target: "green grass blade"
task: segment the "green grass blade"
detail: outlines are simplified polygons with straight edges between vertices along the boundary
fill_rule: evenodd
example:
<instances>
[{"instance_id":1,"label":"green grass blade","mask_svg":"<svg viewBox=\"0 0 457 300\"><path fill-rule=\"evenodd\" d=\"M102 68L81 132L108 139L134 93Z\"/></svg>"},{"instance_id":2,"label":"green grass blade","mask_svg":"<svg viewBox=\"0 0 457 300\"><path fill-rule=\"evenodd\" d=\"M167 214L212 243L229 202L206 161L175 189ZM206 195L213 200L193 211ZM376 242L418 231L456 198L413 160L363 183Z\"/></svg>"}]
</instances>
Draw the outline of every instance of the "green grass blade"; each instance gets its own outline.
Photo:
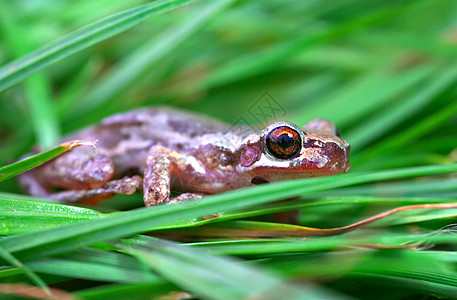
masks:
<instances>
[{"instance_id":1,"label":"green grass blade","mask_svg":"<svg viewBox=\"0 0 457 300\"><path fill-rule=\"evenodd\" d=\"M93 111L97 112L107 102L133 84L143 74L161 60L168 54L193 35L212 17L216 15L234 1L232 0L224 0L213 2L202 2L206 5L185 18L180 24L167 30L160 35L145 42L141 47L127 57L113 70L98 82L93 89L84 99L77 102L75 108L69 112L68 117L73 121L86 116L88 112Z\"/></svg>"},{"instance_id":2,"label":"green grass blade","mask_svg":"<svg viewBox=\"0 0 457 300\"><path fill-rule=\"evenodd\" d=\"M110 265L91 262L87 262L83 260L52 258L49 258L35 261L29 263L29 267L37 272L54 275L59 275L97 281L104 281L130 283L135 283L150 282L158 279L152 272L144 272L127 268L122 268L117 265Z\"/></svg>"},{"instance_id":3,"label":"green grass blade","mask_svg":"<svg viewBox=\"0 0 457 300\"><path fill-rule=\"evenodd\" d=\"M6 198L0 193L0 235L10 235L41 230L48 228L56 227L68 224L72 224L87 220L102 218L104 215L96 211L86 208L62 204L50 201L38 201L11 199L15 196Z\"/></svg>"},{"instance_id":4,"label":"green grass blade","mask_svg":"<svg viewBox=\"0 0 457 300\"><path fill-rule=\"evenodd\" d=\"M409 144L413 139L423 136L432 131L457 114L457 102L452 102L440 110L421 120L409 128L403 131L398 133L387 139L382 143L366 150L358 155L352 162L355 164L366 163L374 160L376 156L394 151Z\"/></svg>"},{"instance_id":5,"label":"green grass blade","mask_svg":"<svg viewBox=\"0 0 457 300\"><path fill-rule=\"evenodd\" d=\"M366 276L374 280L389 280L391 284L399 285L405 288L438 294L453 298L457 295L456 280L456 273L454 269L449 267L447 257L438 251L431 252L388 250L390 251L374 251L363 249L335 252L329 253L325 255L321 254L286 255L263 261L264 265L273 266L291 279L297 276L303 276L314 279L324 278L329 274L336 274L346 275L348 279L362 278Z\"/></svg>"},{"instance_id":6,"label":"green grass blade","mask_svg":"<svg viewBox=\"0 0 457 300\"><path fill-rule=\"evenodd\" d=\"M346 249L349 247L355 247L365 244L393 246L410 245L417 243L417 245L426 245L430 243L445 243L455 241L455 234L450 230L444 230L430 233L418 234L404 234L396 232L382 231L363 231L360 235L356 232L340 236L335 236L304 239L300 238L294 239L251 239L188 243L194 247L202 247L212 253L228 255L249 256L275 254L281 253L310 252L317 252L342 249Z\"/></svg>"},{"instance_id":7,"label":"green grass blade","mask_svg":"<svg viewBox=\"0 0 457 300\"><path fill-rule=\"evenodd\" d=\"M162 284L166 281L159 277L145 264L126 254L107 250L114 250L116 248L103 244L104 249L84 248L74 252L49 258L35 260L27 264L31 269L42 274L48 274L70 278L75 277L83 279L98 281L107 281L125 283L143 283L147 282L151 284Z\"/></svg>"},{"instance_id":8,"label":"green grass blade","mask_svg":"<svg viewBox=\"0 0 457 300\"><path fill-rule=\"evenodd\" d=\"M59 127L57 117L53 108L51 98L51 84L49 78L40 73L29 78L25 83L24 87L24 92L29 105L33 128L35 132L36 139L42 149L48 149L57 143L59 136ZM8 3L4 3L2 7L3 11L3 16L0 25L8 44L11 45L11 51L18 57L22 55L27 51L32 48L26 39L17 38L17 37L26 35L26 31L23 25L16 19L14 19L14 13L12 13Z\"/></svg>"},{"instance_id":9,"label":"green grass blade","mask_svg":"<svg viewBox=\"0 0 457 300\"><path fill-rule=\"evenodd\" d=\"M0 92L10 87L30 75L62 59L109 38L132 27L151 16L159 13L163 13L194 1L192 0L161 0L132 8L108 17L84 27L61 38L48 45L34 51L25 56L14 61L0 68Z\"/></svg>"},{"instance_id":10,"label":"green grass blade","mask_svg":"<svg viewBox=\"0 0 457 300\"><path fill-rule=\"evenodd\" d=\"M27 277L38 286L44 290L46 294L51 295L50 290L46 283L27 266L23 264L16 258L7 251L4 248L0 247L0 257L1 257L10 264L22 270Z\"/></svg>"},{"instance_id":11,"label":"green grass blade","mask_svg":"<svg viewBox=\"0 0 457 300\"><path fill-rule=\"evenodd\" d=\"M25 83L25 93L26 91L33 127L37 142L41 149L48 149L57 144L60 137L60 132L59 123L53 106L52 106L49 83L43 75L39 73L29 77Z\"/></svg>"},{"instance_id":12,"label":"green grass blade","mask_svg":"<svg viewBox=\"0 0 457 300\"><path fill-rule=\"evenodd\" d=\"M205 88L218 86L254 76L258 74L271 70L280 65L292 57L313 47L341 36L353 34L366 26L375 24L381 20L392 17L399 13L402 9L401 5L390 7L384 10L380 10L348 19L340 22L336 25L300 36L295 33L290 37L286 38L286 42L276 44L272 47L260 52L257 51L249 54L238 57L235 59L226 63L213 73L201 83Z\"/></svg>"},{"instance_id":13,"label":"green grass blade","mask_svg":"<svg viewBox=\"0 0 457 300\"><path fill-rule=\"evenodd\" d=\"M235 210L290 197L302 194L376 181L387 180L418 176L434 175L455 172L457 171L457 165L443 165L384 171L374 173L350 174L339 176L282 182L224 193L207 197L200 201L186 202L186 205L175 204L158 206L120 213L111 217L41 231L40 234L30 233L8 237L0 240L0 245L20 259L36 257L49 255L71 250L87 245L102 241L110 240L153 229L162 229L172 226L187 224L192 225L194 220L223 211Z\"/></svg>"},{"instance_id":14,"label":"green grass blade","mask_svg":"<svg viewBox=\"0 0 457 300\"><path fill-rule=\"evenodd\" d=\"M407 117L412 115L431 101L445 89L455 84L457 80L457 67L451 66L443 70L440 70L439 74L435 75L430 83L426 84L411 96L401 103L381 113L374 117L369 121L347 133L346 137L354 148L361 148L376 139L388 130L392 128Z\"/></svg>"},{"instance_id":15,"label":"green grass blade","mask_svg":"<svg viewBox=\"0 0 457 300\"><path fill-rule=\"evenodd\" d=\"M74 295L83 299L92 300L119 299L142 300L148 300L158 298L163 295L174 292L179 288L169 283L164 282L155 284L153 283L131 284L115 284L105 285L76 292Z\"/></svg>"},{"instance_id":16,"label":"green grass blade","mask_svg":"<svg viewBox=\"0 0 457 300\"><path fill-rule=\"evenodd\" d=\"M63 153L72 149L72 148L84 145L90 145L94 146L94 144L90 142L75 141L71 141L60 145L52 149L29 157L14 163L10 164L6 166L0 167L0 182L15 176L26 171L35 167L49 160L58 156Z\"/></svg>"},{"instance_id":17,"label":"green grass blade","mask_svg":"<svg viewBox=\"0 0 457 300\"><path fill-rule=\"evenodd\" d=\"M67 115L69 110L72 110L74 103L81 99L86 91L89 84L100 70L102 67L102 62L98 59L95 58L85 63L81 70L75 75L71 83L62 89L61 93L57 97L55 103L55 109L60 117L64 119L63 115Z\"/></svg>"},{"instance_id":18,"label":"green grass blade","mask_svg":"<svg viewBox=\"0 0 457 300\"><path fill-rule=\"evenodd\" d=\"M326 118L334 122L340 126L347 126L357 120L361 119L368 115L375 113L393 98L417 86L436 71L436 65L429 64L427 65L422 65L399 74L394 74L389 70L382 70L381 72L377 69L373 74L367 73L333 93L321 103L320 101L312 105L307 106L305 111L301 112L293 112L302 118L309 120L316 118ZM352 149L358 149L357 144L353 145L355 139L352 135L345 133L344 138L348 140L351 145ZM354 101L354 99L371 99L368 101ZM343 114L338 112L347 109L347 113ZM379 91L373 95L373 90Z\"/></svg>"},{"instance_id":19,"label":"green grass blade","mask_svg":"<svg viewBox=\"0 0 457 300\"><path fill-rule=\"evenodd\" d=\"M181 287L194 293L204 298L220 299L265 298L277 299L281 298L290 299L347 299L347 297L340 296L323 289L308 286L300 287L291 285L272 275L250 266L244 265L234 259L212 256L201 251L162 240L144 237L130 241L115 244L126 252L149 264L151 268Z\"/></svg>"}]
</instances>

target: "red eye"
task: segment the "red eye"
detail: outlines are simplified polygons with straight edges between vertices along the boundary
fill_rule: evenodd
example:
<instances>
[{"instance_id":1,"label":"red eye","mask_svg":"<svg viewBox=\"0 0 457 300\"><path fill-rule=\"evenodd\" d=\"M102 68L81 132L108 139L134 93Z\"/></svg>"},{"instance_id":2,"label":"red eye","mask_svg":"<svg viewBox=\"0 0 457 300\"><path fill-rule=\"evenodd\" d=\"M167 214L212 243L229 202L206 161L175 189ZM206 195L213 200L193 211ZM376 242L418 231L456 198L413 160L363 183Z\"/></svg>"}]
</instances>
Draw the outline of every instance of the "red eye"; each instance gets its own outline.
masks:
<instances>
[{"instance_id":1,"label":"red eye","mask_svg":"<svg viewBox=\"0 0 457 300\"><path fill-rule=\"evenodd\" d=\"M300 152L302 143L300 135L296 130L287 126L280 126L270 131L266 137L265 142L267 148L270 154L277 158L282 159L288 159L293 157Z\"/></svg>"}]
</instances>

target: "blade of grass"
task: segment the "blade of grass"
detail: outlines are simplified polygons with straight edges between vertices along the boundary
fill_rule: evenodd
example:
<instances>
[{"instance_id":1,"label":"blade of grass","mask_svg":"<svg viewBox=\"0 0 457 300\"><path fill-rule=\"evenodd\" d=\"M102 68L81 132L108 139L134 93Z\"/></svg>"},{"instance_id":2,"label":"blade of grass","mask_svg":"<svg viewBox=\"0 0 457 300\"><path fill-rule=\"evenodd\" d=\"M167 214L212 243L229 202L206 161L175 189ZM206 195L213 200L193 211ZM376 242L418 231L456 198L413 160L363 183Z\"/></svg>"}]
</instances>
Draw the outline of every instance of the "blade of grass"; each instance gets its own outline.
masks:
<instances>
[{"instance_id":1,"label":"blade of grass","mask_svg":"<svg viewBox=\"0 0 457 300\"><path fill-rule=\"evenodd\" d=\"M102 64L100 59L95 58L88 61L74 77L72 81L66 86L62 90L58 96L55 102L55 108L59 116L59 117L63 117L70 110L71 110L75 102L82 98L84 93L89 85L102 68Z\"/></svg>"},{"instance_id":2,"label":"blade of grass","mask_svg":"<svg viewBox=\"0 0 457 300\"><path fill-rule=\"evenodd\" d=\"M120 299L141 300L160 299L160 297L169 293L174 292L179 289L177 287L167 282L153 284L155 283L129 284L113 284L100 286L93 288L86 289L75 292L74 295L83 299L91 300Z\"/></svg>"},{"instance_id":3,"label":"blade of grass","mask_svg":"<svg viewBox=\"0 0 457 300\"><path fill-rule=\"evenodd\" d=\"M147 266L131 256L108 250L115 250L112 246L105 245L103 250L88 248L84 248L74 252L49 258L38 259L26 264L29 268L41 274L48 274L56 276L63 276L59 278L75 278L85 279L103 282L105 281L137 283L146 282L153 284L165 283L165 281L152 272ZM19 269L11 269L9 273L13 273L21 274ZM5 278L4 271L1 271L0 277Z\"/></svg>"},{"instance_id":4,"label":"blade of grass","mask_svg":"<svg viewBox=\"0 0 457 300\"><path fill-rule=\"evenodd\" d=\"M301 66L306 68L313 67L335 69L348 71L368 71L372 70L374 65L379 66L375 69L382 69L385 65L389 64L392 59L391 57L380 57L367 51L362 51L359 49L354 49L338 46L324 44L324 47L317 47L309 50L295 57L285 65L295 68Z\"/></svg>"},{"instance_id":5,"label":"blade of grass","mask_svg":"<svg viewBox=\"0 0 457 300\"><path fill-rule=\"evenodd\" d=\"M227 255L248 256L252 256L256 255L261 256L281 253L312 252L317 252L346 249L359 246L375 245L392 246L410 245L417 247L431 243L435 244L446 243L455 243L455 235L453 231L446 228L440 231L414 234L393 232L385 230L383 231L368 231L361 234L351 233L345 235L303 239L253 239L201 242L191 243L185 244L194 247L201 247L211 253Z\"/></svg>"},{"instance_id":6,"label":"blade of grass","mask_svg":"<svg viewBox=\"0 0 457 300\"><path fill-rule=\"evenodd\" d=\"M100 42L128 29L155 14L166 12L186 4L193 2L195 0L161 0L138 6L113 15L91 24L73 32L8 64L0 68L0 92L10 87L30 75L62 59Z\"/></svg>"},{"instance_id":7,"label":"blade of grass","mask_svg":"<svg viewBox=\"0 0 457 300\"><path fill-rule=\"evenodd\" d=\"M160 35L147 41L138 49L123 60L103 78L98 81L90 93L81 101L77 101L75 108L68 112L67 116L70 120L69 123L82 117L87 118L87 114L99 115L98 110L108 101L134 83L145 71L150 69L166 55L194 34L211 18L217 14L234 1L232 0L215 1L203 2L204 6L188 16L178 25L167 30Z\"/></svg>"},{"instance_id":8,"label":"blade of grass","mask_svg":"<svg viewBox=\"0 0 457 300\"><path fill-rule=\"evenodd\" d=\"M447 199L452 199L452 195L455 191L455 187L457 183L457 179L450 178L446 180L440 179L433 179L425 181L408 181L402 182L380 183L374 186L370 185L366 186L349 187L332 191L327 191L318 193L310 194L309 197L327 197L325 196L336 197L352 196L361 197L366 196L374 199L377 197L402 197L427 198L431 197L436 198L442 198L444 202Z\"/></svg>"},{"instance_id":9,"label":"blade of grass","mask_svg":"<svg viewBox=\"0 0 457 300\"><path fill-rule=\"evenodd\" d=\"M38 73L29 77L25 84L25 91L28 102L33 127L38 144L41 149L48 149L57 143L60 137L60 129L58 120L53 105L52 107L50 92L50 84L43 74Z\"/></svg>"},{"instance_id":10,"label":"blade of grass","mask_svg":"<svg viewBox=\"0 0 457 300\"><path fill-rule=\"evenodd\" d=\"M443 220L450 220L452 223L452 219L455 219L457 215L457 210L453 209L438 210L418 211L406 211L402 213L397 216L394 216L388 219L382 220L373 224L373 226L378 227L382 227L393 226L401 224L413 224L417 225L417 223L430 221Z\"/></svg>"},{"instance_id":11,"label":"blade of grass","mask_svg":"<svg viewBox=\"0 0 457 300\"><path fill-rule=\"evenodd\" d=\"M90 145L95 147L94 143L90 142L86 142L80 141L75 140L75 141L66 142L52 149L29 157L14 163L10 164L6 166L0 167L0 182L15 176L26 171L35 167L59 155L76 147L84 145Z\"/></svg>"},{"instance_id":12,"label":"blade of grass","mask_svg":"<svg viewBox=\"0 0 457 300\"><path fill-rule=\"evenodd\" d=\"M181 237L186 236L219 237L298 237L321 236L329 236L338 235L356 230L374 222L378 221L397 213L406 211L427 209L438 210L445 210L445 212L438 212L432 211L435 215L422 218L410 218L407 222L402 216L396 217L400 219L400 223L414 222L437 219L456 215L457 203L450 203L418 204L399 207L379 213L370 217L345 226L333 228L314 228L287 224L251 221L229 221L212 224L208 226L200 226L187 229L186 233L175 232ZM394 224L384 222L384 226ZM164 231L165 235L167 235L167 231ZM173 231L168 233L173 235Z\"/></svg>"},{"instance_id":13,"label":"blade of grass","mask_svg":"<svg viewBox=\"0 0 457 300\"><path fill-rule=\"evenodd\" d=\"M426 54L431 54L440 57L447 56L451 58L455 58L456 50L455 45L449 43L435 35L428 33L420 34L422 35L413 34L399 30L394 32L390 31L384 31L380 30L373 34L373 32L368 33L361 33L358 35L353 37L354 40L364 44L368 44L371 46L380 45L384 46L390 45L406 50L411 50L415 52L422 52Z\"/></svg>"},{"instance_id":14,"label":"blade of grass","mask_svg":"<svg viewBox=\"0 0 457 300\"><path fill-rule=\"evenodd\" d=\"M263 265L273 267L289 278L302 277L318 280L330 276L345 275L348 279L363 278L368 275L371 280L382 280L388 278L394 283L403 287L440 294L449 297L453 297L457 294L456 281L456 272L440 254L431 252L389 250L385 251L373 251L366 249L354 249L356 250L337 251L324 254L311 254L283 255L259 262Z\"/></svg>"},{"instance_id":15,"label":"blade of grass","mask_svg":"<svg viewBox=\"0 0 457 300\"><path fill-rule=\"evenodd\" d=\"M198 250L187 247L183 247L178 244L148 237L140 237L136 239L115 244L119 248L151 266L156 271L183 288L205 298L220 299L265 298L308 299L347 299L347 297L340 296L322 288L314 287L307 285L303 287L293 286L270 274L257 270L252 266L242 265L233 259L213 256Z\"/></svg>"},{"instance_id":16,"label":"blade of grass","mask_svg":"<svg viewBox=\"0 0 457 300\"><path fill-rule=\"evenodd\" d=\"M82 221L87 220L102 218L104 215L94 210L80 207L62 204L50 201L45 202L41 201L22 200L14 199L6 199L0 195L0 235L9 235L35 231L69 224L78 223Z\"/></svg>"},{"instance_id":17,"label":"blade of grass","mask_svg":"<svg viewBox=\"0 0 457 300\"><path fill-rule=\"evenodd\" d=\"M435 272L430 272L428 277L426 274L421 274L413 270L407 270L403 276L395 275L382 275L370 272L351 272L350 277L354 279L362 278L366 280L372 280L388 286L395 286L403 288L407 288L417 293L419 291L423 293L429 293L436 296L444 298L457 298L457 290L454 284L446 283L444 279L449 279L456 276L455 274L444 276ZM430 280L411 278L410 275L412 273L418 275L424 275L419 277L439 278L442 280Z\"/></svg>"},{"instance_id":18,"label":"blade of grass","mask_svg":"<svg viewBox=\"0 0 457 300\"><path fill-rule=\"evenodd\" d=\"M121 282L126 283L139 283L160 281L151 271L147 272L143 270L138 270L121 267L118 265L110 265L91 262L86 262L82 260L54 258L45 258L47 259L38 260L28 263L29 267L37 272L48 274L65 276L97 281Z\"/></svg>"},{"instance_id":19,"label":"blade of grass","mask_svg":"<svg viewBox=\"0 0 457 300\"><path fill-rule=\"evenodd\" d=\"M17 157L30 150L33 145L32 136L32 129L30 125L26 123L22 125L24 126L16 131L14 136L10 136L9 138L2 140L2 144L0 148L0 164L2 165L8 163L10 163L12 159L16 159ZM2 114L7 112L2 111ZM16 113L15 117L18 117Z\"/></svg>"},{"instance_id":20,"label":"blade of grass","mask_svg":"<svg viewBox=\"0 0 457 300\"><path fill-rule=\"evenodd\" d=\"M301 194L314 192L365 183L376 181L449 173L457 171L457 165L445 165L441 166L432 166L385 171L372 173L348 174L344 176L338 176L281 182L234 191L207 197L202 200L188 201L186 205L174 204L151 207L121 213L111 217L44 230L39 233L28 233L0 239L0 245L17 257L22 260L64 252L102 241L110 240L152 229L162 229L179 224L193 224L193 219L203 218L208 215L217 214L218 212L244 208L276 200L283 199Z\"/></svg>"},{"instance_id":21,"label":"blade of grass","mask_svg":"<svg viewBox=\"0 0 457 300\"><path fill-rule=\"evenodd\" d=\"M382 251L375 253L371 258L369 263L364 263L360 264L350 271L349 276L353 276L369 274L373 277L383 278L396 277L397 284L416 290L421 290L453 297L457 296L456 279L457 272L438 256L433 253L414 251L402 252L394 250L390 253L387 251Z\"/></svg>"},{"instance_id":22,"label":"blade of grass","mask_svg":"<svg viewBox=\"0 0 457 300\"><path fill-rule=\"evenodd\" d=\"M22 197L12 194L0 193L0 221L0 234L7 235L30 232L79 222L109 216L90 209L56 203L52 201L44 202L37 198L29 197ZM454 203L456 199L436 198L406 198L384 198L369 196L325 196L333 194L341 194L341 190L332 192L312 194L301 200L282 202L269 203L231 212L220 212L216 218L192 222L194 226L252 217L297 209L332 205L341 207L345 205L355 204L360 205L368 203L372 205L388 204L391 206L438 203ZM449 212L417 212L418 216L425 215L422 219L417 217L407 218L391 218L386 222L379 222L375 224L398 224L446 217L453 214ZM186 235L193 236L227 236L217 223L214 227L199 227L186 229ZM284 235L284 231L270 230L264 228L260 231L255 229L259 236L273 236ZM290 231L296 231L295 235L308 236L313 230L299 230L304 228L291 227ZM223 227L230 231L233 229L236 234L243 236L243 231L224 223ZM173 230L156 231L155 235L171 236L175 234ZM176 234L183 237L180 228L189 226L187 224L176 224L175 223ZM356 222L351 219L347 223ZM294 235L294 233L290 233L286 236ZM310 202L309 197L315 201Z\"/></svg>"},{"instance_id":23,"label":"blade of grass","mask_svg":"<svg viewBox=\"0 0 457 300\"><path fill-rule=\"evenodd\" d=\"M18 268L22 270L25 275L34 283L38 286L49 296L51 295L51 292L49 288L46 283L27 266L25 265L7 251L4 248L0 247L0 257L1 257L11 265Z\"/></svg>"},{"instance_id":24,"label":"blade of grass","mask_svg":"<svg viewBox=\"0 0 457 300\"><path fill-rule=\"evenodd\" d=\"M443 123L456 115L457 111L457 102L452 102L448 105L416 123L409 128L396 134L385 140L380 144L370 148L356 156L352 161L353 164L357 164L369 162L382 153L388 153L395 149L398 149L410 143L414 139L423 136L439 127Z\"/></svg>"},{"instance_id":25,"label":"blade of grass","mask_svg":"<svg viewBox=\"0 0 457 300\"><path fill-rule=\"evenodd\" d=\"M360 77L349 84L337 90L325 99L307 107L303 112L296 112L297 116L293 119L300 120L310 120L316 118L327 118L340 126L347 126L357 120L371 114L376 112L394 97L418 85L433 74L437 70L437 65L430 64L417 67L399 74L392 74L392 71L386 70L379 71L378 69L371 73L364 73ZM352 136L345 133L344 138L350 142L352 149L357 149L357 145L353 146ZM354 99L368 99L365 101L354 101ZM345 110L345 114L338 113Z\"/></svg>"},{"instance_id":26,"label":"blade of grass","mask_svg":"<svg viewBox=\"0 0 457 300\"><path fill-rule=\"evenodd\" d=\"M50 84L48 78L42 74L38 73L28 79L25 83L25 94L29 105L33 128L38 142L42 149L48 149L57 143L59 136L59 126L57 118L51 102ZM8 3L4 3L2 7L3 12L3 16L0 21L1 26L1 30L6 38L7 44L11 46L11 52L18 56L23 55L28 49L33 48L28 44L26 39L21 39L16 37L25 35L25 31L22 25L14 18Z\"/></svg>"},{"instance_id":27,"label":"blade of grass","mask_svg":"<svg viewBox=\"0 0 457 300\"><path fill-rule=\"evenodd\" d=\"M383 112L379 113L361 126L359 126L346 134L345 135L350 142L354 149L360 149L380 136L396 125L407 117L410 116L422 108L431 101L444 90L456 83L457 79L457 68L453 65L443 70L440 70L438 74L435 75L430 83L425 85L411 96L403 101Z\"/></svg>"},{"instance_id":28,"label":"blade of grass","mask_svg":"<svg viewBox=\"0 0 457 300\"><path fill-rule=\"evenodd\" d=\"M400 197L387 198L371 196L359 196L355 193L356 196L350 196L350 193L346 196L327 196L330 195L338 195L341 191L341 189L333 191L306 195L302 199L293 201L268 203L246 209L229 212L224 212L219 214L218 218L205 220L200 221L198 224L202 225L237 219L243 219L252 217L272 214L278 212L283 212L298 209L326 206L336 206L341 207L355 204L356 205L370 204L371 205L389 205L389 207L417 204L442 203L453 203L457 201L453 198L431 198L427 197L415 198L398 198ZM165 231L165 235L168 231L168 230ZM194 230L189 228L188 230Z\"/></svg>"},{"instance_id":29,"label":"blade of grass","mask_svg":"<svg viewBox=\"0 0 457 300\"><path fill-rule=\"evenodd\" d=\"M267 71L281 64L286 60L312 47L344 35L352 34L368 26L393 17L400 13L405 7L402 5L393 5L385 9L378 10L355 17L350 18L333 26L303 35L297 38L296 33L286 39L286 42L279 43L261 52L257 51L237 58L224 64L214 72L201 83L201 88L213 88L225 84L232 83L241 79L246 79Z\"/></svg>"}]
</instances>

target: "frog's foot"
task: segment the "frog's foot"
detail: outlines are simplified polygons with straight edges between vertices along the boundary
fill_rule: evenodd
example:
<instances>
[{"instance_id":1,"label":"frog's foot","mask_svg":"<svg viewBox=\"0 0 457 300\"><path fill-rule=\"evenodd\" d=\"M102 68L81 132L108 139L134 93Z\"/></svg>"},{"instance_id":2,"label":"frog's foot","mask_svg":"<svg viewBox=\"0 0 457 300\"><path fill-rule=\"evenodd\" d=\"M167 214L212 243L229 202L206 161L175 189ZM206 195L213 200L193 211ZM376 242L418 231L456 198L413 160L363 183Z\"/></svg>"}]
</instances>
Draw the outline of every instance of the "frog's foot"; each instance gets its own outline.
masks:
<instances>
[{"instance_id":1,"label":"frog's foot","mask_svg":"<svg viewBox=\"0 0 457 300\"><path fill-rule=\"evenodd\" d=\"M182 193L184 194L180 194L180 195L170 199L166 202L164 202L168 204L175 203L181 203L190 200L194 200L201 199L205 196L204 194L194 193Z\"/></svg>"},{"instance_id":2,"label":"frog's foot","mask_svg":"<svg viewBox=\"0 0 457 300\"><path fill-rule=\"evenodd\" d=\"M46 197L57 201L74 202L79 201L90 198L95 198L99 201L110 197L114 194L125 194L129 195L133 193L137 190L142 188L142 178L139 176L135 176L131 177L125 177L121 179L117 180L113 180L108 182L100 188L80 190L69 190L51 194Z\"/></svg>"},{"instance_id":3,"label":"frog's foot","mask_svg":"<svg viewBox=\"0 0 457 300\"><path fill-rule=\"evenodd\" d=\"M19 175L18 179L21 186L24 191L33 196L40 197L52 197L50 187L55 187L69 190L68 193L60 193L56 194L56 198L66 200L64 201L74 200L69 196L75 193L75 201L85 197L83 192L104 189L106 184L108 189L115 189L108 183L114 173L114 168L111 159L107 156L95 153L90 146L83 146L81 149L75 149L60 156L40 166ZM84 148L89 147L89 149Z\"/></svg>"},{"instance_id":4,"label":"frog's foot","mask_svg":"<svg viewBox=\"0 0 457 300\"><path fill-rule=\"evenodd\" d=\"M60 156L31 171L37 179L42 182L44 186L54 186L59 188L72 190L95 189L103 187L114 175L114 167L110 158L105 155L95 153L92 148L85 149L91 146L84 146L79 149L75 149Z\"/></svg>"},{"instance_id":5,"label":"frog's foot","mask_svg":"<svg viewBox=\"0 0 457 300\"><path fill-rule=\"evenodd\" d=\"M176 197L172 198L166 202L165 201L166 204L179 203L179 204L187 207L191 207L195 205L200 202L200 200L206 196L208 195L197 193L184 193ZM209 215L202 217L202 220L206 220L215 218L219 217L219 214L211 214L213 215ZM194 201L187 201L189 200L196 200Z\"/></svg>"}]
</instances>

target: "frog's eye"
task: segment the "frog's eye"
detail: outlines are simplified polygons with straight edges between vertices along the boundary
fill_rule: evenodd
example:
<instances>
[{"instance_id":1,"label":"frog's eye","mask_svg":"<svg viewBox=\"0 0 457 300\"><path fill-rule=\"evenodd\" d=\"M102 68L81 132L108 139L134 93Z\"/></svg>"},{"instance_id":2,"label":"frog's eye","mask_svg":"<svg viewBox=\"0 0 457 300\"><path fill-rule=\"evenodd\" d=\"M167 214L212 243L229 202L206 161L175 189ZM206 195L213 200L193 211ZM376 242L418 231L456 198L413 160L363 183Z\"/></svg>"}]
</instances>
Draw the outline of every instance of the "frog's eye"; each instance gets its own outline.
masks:
<instances>
[{"instance_id":1,"label":"frog's eye","mask_svg":"<svg viewBox=\"0 0 457 300\"><path fill-rule=\"evenodd\" d=\"M281 159L288 159L293 157L300 152L302 143L300 135L296 130L290 127L286 126L279 126L270 131L266 137L265 142L267 148L269 153L275 157Z\"/></svg>"}]
</instances>

